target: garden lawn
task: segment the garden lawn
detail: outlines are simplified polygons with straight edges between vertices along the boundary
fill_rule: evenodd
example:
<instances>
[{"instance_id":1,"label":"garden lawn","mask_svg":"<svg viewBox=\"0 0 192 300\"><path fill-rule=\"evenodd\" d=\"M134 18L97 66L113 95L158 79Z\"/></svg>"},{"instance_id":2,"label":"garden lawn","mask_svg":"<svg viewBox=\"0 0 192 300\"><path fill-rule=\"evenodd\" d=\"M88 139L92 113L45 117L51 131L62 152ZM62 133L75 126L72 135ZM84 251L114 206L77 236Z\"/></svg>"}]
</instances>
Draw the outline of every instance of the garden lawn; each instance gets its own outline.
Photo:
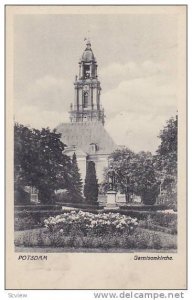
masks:
<instances>
[{"instance_id":1,"label":"garden lawn","mask_svg":"<svg viewBox=\"0 0 192 300\"><path fill-rule=\"evenodd\" d=\"M15 242L16 250L19 251L23 249L39 249L39 251L43 250L46 252L111 252L124 252L143 251L150 252L154 249L154 252L160 252L162 251L169 252L177 248L177 235L170 234L141 228L137 228L134 233L128 236L117 236L109 234L105 234L105 236L98 236L90 235L86 236L70 235L62 235L58 233L52 233L46 228L37 228L39 229L34 229L15 232Z\"/></svg>"}]
</instances>

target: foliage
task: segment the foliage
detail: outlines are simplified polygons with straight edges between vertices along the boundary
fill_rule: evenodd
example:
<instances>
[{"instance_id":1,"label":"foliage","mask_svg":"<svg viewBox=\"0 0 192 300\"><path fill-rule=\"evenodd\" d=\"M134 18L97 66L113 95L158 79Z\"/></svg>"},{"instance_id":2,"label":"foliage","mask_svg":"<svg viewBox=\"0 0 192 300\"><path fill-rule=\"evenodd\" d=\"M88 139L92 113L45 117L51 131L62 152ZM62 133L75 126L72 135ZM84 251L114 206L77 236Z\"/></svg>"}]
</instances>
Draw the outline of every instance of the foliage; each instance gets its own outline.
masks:
<instances>
[{"instance_id":1,"label":"foliage","mask_svg":"<svg viewBox=\"0 0 192 300\"><path fill-rule=\"evenodd\" d=\"M136 219L115 213L100 213L96 215L91 213L81 211L77 212L72 210L71 212L62 214L55 217L51 217L45 220L45 226L52 232L59 231L67 235L74 231L79 232L85 236L89 233L98 235L102 235L108 232L114 233L122 233L131 234L134 230L138 224Z\"/></svg>"},{"instance_id":2,"label":"foliage","mask_svg":"<svg viewBox=\"0 0 192 300\"><path fill-rule=\"evenodd\" d=\"M39 190L39 197L42 203L50 203L53 198L54 190L61 188L65 188L70 180L71 177L70 170L71 165L70 160L63 152L65 146L60 139L60 134L56 133L56 129L52 131L48 128L42 128L41 130L31 129L25 126L16 123L14 127L14 144L15 188L16 190L20 186L25 186L27 185L35 187Z\"/></svg>"},{"instance_id":3,"label":"foliage","mask_svg":"<svg viewBox=\"0 0 192 300\"><path fill-rule=\"evenodd\" d=\"M31 212L35 211L39 211L37 212L48 210L46 211L50 211L61 210L62 209L62 205L60 204L55 205L54 203L54 205L50 204L52 205L38 204L31 204L30 202L30 204L26 206L26 205L22 204L24 205L17 205L14 207L14 211L17 212L28 211L26 212L33 211Z\"/></svg>"},{"instance_id":4,"label":"foliage","mask_svg":"<svg viewBox=\"0 0 192 300\"><path fill-rule=\"evenodd\" d=\"M167 209L167 206L166 205L154 204L152 207L152 205L136 204L126 204L122 203L124 204L119 204L119 207L125 210L130 210L145 211L143 210L148 211L159 211Z\"/></svg>"},{"instance_id":5,"label":"foliage","mask_svg":"<svg viewBox=\"0 0 192 300\"><path fill-rule=\"evenodd\" d=\"M71 179L68 186L69 191L68 192L68 196L69 200L73 202L77 202L82 201L83 197L82 196L82 182L78 166L75 151L72 158L71 171Z\"/></svg>"},{"instance_id":6,"label":"foliage","mask_svg":"<svg viewBox=\"0 0 192 300\"><path fill-rule=\"evenodd\" d=\"M135 190L137 194L141 196L142 202L147 205L151 205L155 204L157 196L158 196L159 192L159 183L156 176L154 165L154 160L152 155L150 152L146 152L142 151L143 152L139 152L136 156L137 160L134 177L135 175L135 186L136 186Z\"/></svg>"},{"instance_id":7,"label":"foliage","mask_svg":"<svg viewBox=\"0 0 192 300\"><path fill-rule=\"evenodd\" d=\"M21 204L26 205L30 204L30 198L29 194L25 191L23 189L20 185L18 185L14 192L14 200L15 204Z\"/></svg>"},{"instance_id":8,"label":"foliage","mask_svg":"<svg viewBox=\"0 0 192 300\"><path fill-rule=\"evenodd\" d=\"M127 148L119 149L113 152L109 158L110 164L109 168L113 167L116 177L116 186L117 190L126 195L127 202L131 203L131 195L134 194L141 196L142 202L147 205L154 205L160 192L164 200L162 203L166 204L167 202L171 208L175 206L177 195L176 187L177 179L177 116L168 120L166 125L160 133L159 138L161 139L161 143L154 156L149 152L142 151L137 154ZM100 188L102 192L106 192L107 184L106 185L107 180L106 171L105 172L105 182L103 182Z\"/></svg>"},{"instance_id":9,"label":"foliage","mask_svg":"<svg viewBox=\"0 0 192 300\"><path fill-rule=\"evenodd\" d=\"M154 168L153 157L150 152L141 152L136 154L127 148L122 149L114 151L110 157L110 163L111 163L110 167L112 167L115 172L117 189L119 191L126 194L126 199L129 203L130 199L130 195L133 194L140 195L144 204L150 204L148 205L154 204L159 191L159 187Z\"/></svg>"},{"instance_id":10,"label":"foliage","mask_svg":"<svg viewBox=\"0 0 192 300\"><path fill-rule=\"evenodd\" d=\"M74 208L79 209L77 208L84 209L86 212L87 210L88 209L93 209L96 214L99 210L99 209L103 207L104 206L98 206L98 204L97 203L85 202L65 202L62 207L63 207L63 210L69 208ZM60 204L62 203L58 202L56 203Z\"/></svg>"},{"instance_id":11,"label":"foliage","mask_svg":"<svg viewBox=\"0 0 192 300\"><path fill-rule=\"evenodd\" d=\"M176 189L177 183L177 142L178 120L177 116L174 118L170 118L163 129L160 133L159 137L161 142L156 152L155 159L155 166L157 175L161 183L161 190L163 198L165 203L167 203L172 207L176 205L177 193L177 187Z\"/></svg>"},{"instance_id":12,"label":"foliage","mask_svg":"<svg viewBox=\"0 0 192 300\"><path fill-rule=\"evenodd\" d=\"M69 194L68 190L60 192L57 192L54 197L56 203L61 202L59 203L63 203L61 204L68 202L68 204L71 200L71 196Z\"/></svg>"},{"instance_id":13,"label":"foliage","mask_svg":"<svg viewBox=\"0 0 192 300\"><path fill-rule=\"evenodd\" d=\"M177 216L176 214L166 213L157 213L157 214L145 216L147 217L140 221L139 226L143 228L146 228L151 230L160 231L172 234L177 234Z\"/></svg>"},{"instance_id":14,"label":"foliage","mask_svg":"<svg viewBox=\"0 0 192 300\"><path fill-rule=\"evenodd\" d=\"M151 231L142 228L138 228L130 235L120 234L118 235L111 233L106 232L103 236L95 235L91 233L86 236L79 235L76 231L72 231L70 235L66 236L64 232L60 231L51 232L45 228L38 229L29 231L17 232L15 234L15 245L25 247L52 247L56 248L61 246L64 252L66 248L70 247L70 251L78 251L82 248L82 252L90 251L91 248L92 251L99 252L110 251L109 248L113 252L125 251L125 249L130 250L134 249L135 250L140 249L144 250L151 249L160 249L164 250L177 248L176 236L172 235L165 235L164 233Z\"/></svg>"},{"instance_id":15,"label":"foliage","mask_svg":"<svg viewBox=\"0 0 192 300\"><path fill-rule=\"evenodd\" d=\"M135 188L135 184L134 180L133 175L135 169L135 165L136 159L135 155L130 149L126 148L125 148L121 150L116 150L111 154L109 159L112 167L115 172L116 178L116 183L117 189L121 192L125 193L126 197L126 200L129 201L129 198L130 194L134 192Z\"/></svg>"},{"instance_id":16,"label":"foliage","mask_svg":"<svg viewBox=\"0 0 192 300\"><path fill-rule=\"evenodd\" d=\"M98 186L98 191L99 195L105 195L107 192L109 187L108 184L108 174L107 176L108 169L106 166L103 170L103 179Z\"/></svg>"},{"instance_id":17,"label":"foliage","mask_svg":"<svg viewBox=\"0 0 192 300\"><path fill-rule=\"evenodd\" d=\"M19 211L15 212L14 217L14 230L24 230L36 228L41 227L45 224L44 223L45 218L47 218L52 215L53 216L57 215L62 212L59 209L51 211L47 209L48 210L35 210L37 211L32 210L28 210L28 207L27 210Z\"/></svg>"},{"instance_id":18,"label":"foliage","mask_svg":"<svg viewBox=\"0 0 192 300\"><path fill-rule=\"evenodd\" d=\"M177 226L177 213L164 212L160 212L156 214L154 214L153 219L153 221L157 224L161 226L169 227L173 226Z\"/></svg>"},{"instance_id":19,"label":"foliage","mask_svg":"<svg viewBox=\"0 0 192 300\"><path fill-rule=\"evenodd\" d=\"M14 230L19 231L19 230L23 230L32 229L38 227L42 227L42 223L41 220L38 220L31 215L23 216L17 215L16 217L15 215L14 222Z\"/></svg>"},{"instance_id":20,"label":"foliage","mask_svg":"<svg viewBox=\"0 0 192 300\"><path fill-rule=\"evenodd\" d=\"M161 143L157 151L158 159L159 157L160 168L165 171L167 175L172 176L176 176L177 172L177 134L178 120L177 116L174 118L170 118L167 122L166 126L164 128L160 133L159 138L161 139Z\"/></svg>"},{"instance_id":21,"label":"foliage","mask_svg":"<svg viewBox=\"0 0 192 300\"><path fill-rule=\"evenodd\" d=\"M84 190L84 195L87 202L91 202L96 203L98 199L98 181L96 175L95 165L93 161L90 161L88 164L87 169L85 181Z\"/></svg>"},{"instance_id":22,"label":"foliage","mask_svg":"<svg viewBox=\"0 0 192 300\"><path fill-rule=\"evenodd\" d=\"M164 204L168 207L167 208L171 209L176 212L177 210L177 198L176 183L171 182L173 183L169 185L171 186L166 185L166 188L164 185L163 188L161 190L161 195L158 196L157 202L160 203ZM173 188L174 186L174 190Z\"/></svg>"}]
</instances>

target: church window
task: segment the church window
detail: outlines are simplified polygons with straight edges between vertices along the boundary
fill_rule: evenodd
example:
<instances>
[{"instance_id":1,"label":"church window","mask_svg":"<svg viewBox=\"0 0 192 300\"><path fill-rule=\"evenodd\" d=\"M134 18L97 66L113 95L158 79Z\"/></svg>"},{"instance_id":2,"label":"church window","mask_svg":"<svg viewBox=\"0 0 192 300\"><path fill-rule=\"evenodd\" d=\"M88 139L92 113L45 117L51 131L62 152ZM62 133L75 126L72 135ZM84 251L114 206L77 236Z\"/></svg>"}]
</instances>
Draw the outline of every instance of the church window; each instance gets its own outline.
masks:
<instances>
[{"instance_id":1,"label":"church window","mask_svg":"<svg viewBox=\"0 0 192 300\"><path fill-rule=\"evenodd\" d=\"M90 144L91 152L94 153L98 150L97 148L97 144L93 143Z\"/></svg>"},{"instance_id":2,"label":"church window","mask_svg":"<svg viewBox=\"0 0 192 300\"><path fill-rule=\"evenodd\" d=\"M88 92L84 92L83 97L83 107L86 108L88 107Z\"/></svg>"}]
</instances>

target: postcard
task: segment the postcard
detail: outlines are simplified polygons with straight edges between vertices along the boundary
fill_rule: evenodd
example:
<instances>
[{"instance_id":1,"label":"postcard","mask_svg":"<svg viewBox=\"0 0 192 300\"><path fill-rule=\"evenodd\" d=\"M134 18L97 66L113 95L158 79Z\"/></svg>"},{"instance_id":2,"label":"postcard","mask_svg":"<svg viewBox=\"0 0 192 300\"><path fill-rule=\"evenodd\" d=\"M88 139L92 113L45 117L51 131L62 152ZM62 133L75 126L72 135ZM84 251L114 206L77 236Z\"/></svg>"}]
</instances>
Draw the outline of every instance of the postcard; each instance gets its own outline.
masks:
<instances>
[{"instance_id":1,"label":"postcard","mask_svg":"<svg viewBox=\"0 0 192 300\"><path fill-rule=\"evenodd\" d=\"M187 30L186 25L187 5L5 5L6 63L6 207L6 289L54 289L58 290L73 289L187 289L187 234L186 158L187 70Z\"/></svg>"}]
</instances>

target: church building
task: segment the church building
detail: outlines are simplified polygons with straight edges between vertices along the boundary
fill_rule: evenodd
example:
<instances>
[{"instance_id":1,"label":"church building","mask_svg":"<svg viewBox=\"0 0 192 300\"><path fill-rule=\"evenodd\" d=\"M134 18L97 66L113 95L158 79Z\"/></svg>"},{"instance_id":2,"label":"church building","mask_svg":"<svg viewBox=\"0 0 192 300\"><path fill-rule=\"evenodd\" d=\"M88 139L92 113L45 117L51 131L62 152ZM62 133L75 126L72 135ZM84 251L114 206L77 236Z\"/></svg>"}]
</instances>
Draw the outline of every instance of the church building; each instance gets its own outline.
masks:
<instances>
[{"instance_id":1,"label":"church building","mask_svg":"<svg viewBox=\"0 0 192 300\"><path fill-rule=\"evenodd\" d=\"M90 41L87 39L86 47L79 62L79 75L75 77L74 88L74 102L70 107L70 122L59 124L56 130L62 134L61 138L64 144L66 144L65 154L72 157L73 153L76 153L78 165L83 183L85 179L87 165L92 160L95 164L96 172L98 183L102 182L104 168L108 166L108 156L118 147L116 145L104 127L105 119L105 114L101 104L101 87L97 72L97 62L92 50Z\"/></svg>"}]
</instances>

